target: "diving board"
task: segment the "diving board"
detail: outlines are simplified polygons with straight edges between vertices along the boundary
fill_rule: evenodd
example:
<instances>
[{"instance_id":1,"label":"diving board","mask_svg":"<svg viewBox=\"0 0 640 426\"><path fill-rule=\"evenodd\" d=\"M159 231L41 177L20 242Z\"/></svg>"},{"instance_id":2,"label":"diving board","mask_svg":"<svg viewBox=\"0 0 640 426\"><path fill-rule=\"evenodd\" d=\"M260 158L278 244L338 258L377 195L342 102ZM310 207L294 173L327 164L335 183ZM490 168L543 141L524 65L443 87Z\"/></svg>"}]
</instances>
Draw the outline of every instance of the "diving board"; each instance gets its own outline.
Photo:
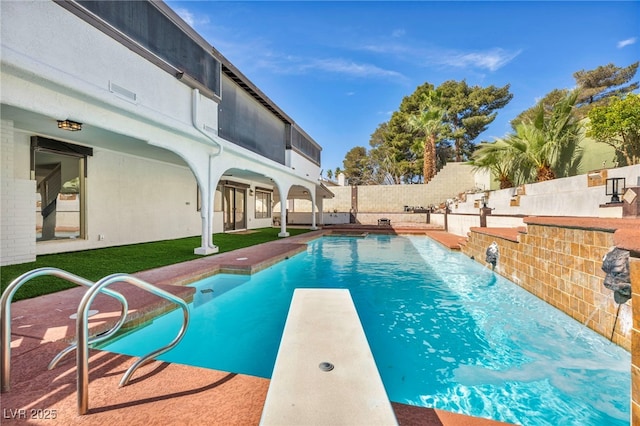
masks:
<instances>
[{"instance_id":1,"label":"diving board","mask_svg":"<svg viewBox=\"0 0 640 426\"><path fill-rule=\"evenodd\" d=\"M265 426L276 425L352 425L356 424L379 425L396 425L397 421L382 382L349 291L344 289L295 289L265 403L260 424Z\"/></svg>"}]
</instances>

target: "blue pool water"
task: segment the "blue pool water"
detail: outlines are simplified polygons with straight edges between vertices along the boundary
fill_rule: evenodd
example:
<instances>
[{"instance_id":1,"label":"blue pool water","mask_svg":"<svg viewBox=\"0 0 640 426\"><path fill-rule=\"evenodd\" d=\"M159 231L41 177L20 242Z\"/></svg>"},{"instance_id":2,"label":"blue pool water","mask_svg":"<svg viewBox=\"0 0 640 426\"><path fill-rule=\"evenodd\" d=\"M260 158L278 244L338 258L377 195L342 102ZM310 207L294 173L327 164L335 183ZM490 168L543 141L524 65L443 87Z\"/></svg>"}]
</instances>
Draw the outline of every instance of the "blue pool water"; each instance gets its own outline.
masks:
<instances>
[{"instance_id":1,"label":"blue pool water","mask_svg":"<svg viewBox=\"0 0 640 426\"><path fill-rule=\"evenodd\" d=\"M514 284L462 255L445 250L432 240L421 237L370 236L366 238L327 237L311 242L307 251L251 276L220 274L193 284L197 289L192 306L192 322L184 339L176 348L161 356L161 360L265 377L271 376L290 301L295 287L349 288L387 392L392 401L436 408L525 425L628 425L630 414L630 354ZM143 355L170 341L177 332L181 322L179 310L156 319L147 325L104 346L106 350L133 355Z\"/></svg>"}]
</instances>

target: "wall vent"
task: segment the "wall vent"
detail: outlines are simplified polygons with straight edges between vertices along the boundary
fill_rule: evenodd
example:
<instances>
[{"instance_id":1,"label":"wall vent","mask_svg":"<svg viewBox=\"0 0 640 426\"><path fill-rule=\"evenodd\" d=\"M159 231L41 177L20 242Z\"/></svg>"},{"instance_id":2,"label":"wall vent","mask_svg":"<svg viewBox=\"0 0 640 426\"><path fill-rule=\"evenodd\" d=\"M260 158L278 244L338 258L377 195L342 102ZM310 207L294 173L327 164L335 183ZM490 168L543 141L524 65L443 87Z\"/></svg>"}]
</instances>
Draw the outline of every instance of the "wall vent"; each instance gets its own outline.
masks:
<instances>
[{"instance_id":1,"label":"wall vent","mask_svg":"<svg viewBox=\"0 0 640 426\"><path fill-rule=\"evenodd\" d=\"M109 90L113 93L126 100L135 103L137 100L137 94L129 90L110 81L109 84Z\"/></svg>"}]
</instances>

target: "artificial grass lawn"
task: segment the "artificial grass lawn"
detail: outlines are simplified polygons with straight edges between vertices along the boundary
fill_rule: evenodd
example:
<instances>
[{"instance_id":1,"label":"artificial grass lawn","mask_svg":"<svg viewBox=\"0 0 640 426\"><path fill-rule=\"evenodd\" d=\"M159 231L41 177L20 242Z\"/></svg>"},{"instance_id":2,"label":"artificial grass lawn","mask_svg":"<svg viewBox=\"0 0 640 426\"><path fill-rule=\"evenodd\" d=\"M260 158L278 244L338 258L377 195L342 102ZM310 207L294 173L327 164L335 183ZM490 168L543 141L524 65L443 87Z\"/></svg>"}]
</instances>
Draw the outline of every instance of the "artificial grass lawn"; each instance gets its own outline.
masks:
<instances>
[{"instance_id":1,"label":"artificial grass lawn","mask_svg":"<svg viewBox=\"0 0 640 426\"><path fill-rule=\"evenodd\" d=\"M94 282L112 273L132 273L200 258L203 256L193 254L194 248L199 247L201 238L199 236L179 239L89 250L85 251L37 256L35 262L0 267L0 287L3 292L10 283L21 274L40 267L54 267L67 271ZM218 246L220 253L226 252L278 239L279 228L264 228L248 234L226 233L214 234L214 244ZM13 297L13 301L22 300L71 288L76 285L52 276L41 276L33 279L21 287ZM306 229L287 229L292 237L309 231Z\"/></svg>"}]
</instances>

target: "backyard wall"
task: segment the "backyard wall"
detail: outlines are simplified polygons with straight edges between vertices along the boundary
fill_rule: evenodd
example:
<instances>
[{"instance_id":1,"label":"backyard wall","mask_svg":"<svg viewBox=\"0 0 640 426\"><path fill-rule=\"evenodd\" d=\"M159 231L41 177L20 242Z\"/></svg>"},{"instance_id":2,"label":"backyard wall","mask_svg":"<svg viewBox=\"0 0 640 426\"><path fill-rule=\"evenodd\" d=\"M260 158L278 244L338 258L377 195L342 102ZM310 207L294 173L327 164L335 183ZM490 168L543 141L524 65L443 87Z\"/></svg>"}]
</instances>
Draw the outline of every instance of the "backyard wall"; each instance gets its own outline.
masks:
<instances>
[{"instance_id":1,"label":"backyard wall","mask_svg":"<svg viewBox=\"0 0 640 426\"><path fill-rule=\"evenodd\" d=\"M614 232L621 227L637 227L638 220L621 219L537 218L525 218L527 233L505 228L472 228L466 245L462 247L462 252L484 265L487 247L494 241L498 243L500 254L495 271L607 338L611 337L618 306L613 299L613 293L603 286L604 273L601 269L603 257L614 244ZM630 351L633 325L632 317L632 301L627 301L621 308L612 341Z\"/></svg>"},{"instance_id":2,"label":"backyard wall","mask_svg":"<svg viewBox=\"0 0 640 426\"><path fill-rule=\"evenodd\" d=\"M626 178L626 187L640 186L640 164L612 169L605 169L581 175L524 185L518 187L488 192L487 206L492 208L495 215L515 215L528 216L532 215L602 217L603 213L599 206L611 201L611 195L606 195L605 186L606 178ZM451 213L478 213L478 202L485 193L467 194L464 200L456 200L451 207Z\"/></svg>"},{"instance_id":3,"label":"backyard wall","mask_svg":"<svg viewBox=\"0 0 640 426\"><path fill-rule=\"evenodd\" d=\"M335 198L324 200L323 211L328 212L349 212L352 207L352 188L355 188L357 195L357 213L398 212L404 212L405 206L424 207L434 204L438 204L461 193L476 188L479 184L471 166L463 163L449 163L427 184L397 185L373 185L334 187L329 188L334 194Z\"/></svg>"},{"instance_id":4,"label":"backyard wall","mask_svg":"<svg viewBox=\"0 0 640 426\"><path fill-rule=\"evenodd\" d=\"M625 178L627 187L640 186L640 164L614 169L607 169L588 174L525 185L519 187L493 191L463 194L462 198L454 199L450 206L450 212L447 216L447 232L466 237L471 227L480 226L480 215L481 200L484 195L488 206L492 213L486 216L488 227L518 227L524 225L523 218L529 216L535 216L622 217L622 207L601 207L611 200L611 195L606 195L605 184L607 178ZM431 214L431 223L444 227L445 221L443 213Z\"/></svg>"}]
</instances>

